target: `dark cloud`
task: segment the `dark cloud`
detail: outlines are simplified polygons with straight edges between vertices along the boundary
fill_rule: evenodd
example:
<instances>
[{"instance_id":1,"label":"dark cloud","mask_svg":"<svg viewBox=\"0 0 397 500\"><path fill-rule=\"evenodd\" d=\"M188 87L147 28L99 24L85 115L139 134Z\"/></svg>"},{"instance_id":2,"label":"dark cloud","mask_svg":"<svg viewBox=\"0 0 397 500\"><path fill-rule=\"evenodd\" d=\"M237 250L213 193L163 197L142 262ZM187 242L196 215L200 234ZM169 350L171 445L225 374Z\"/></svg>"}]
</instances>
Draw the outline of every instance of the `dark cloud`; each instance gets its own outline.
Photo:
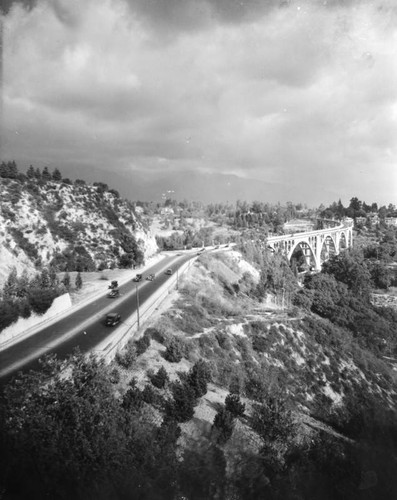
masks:
<instances>
[{"instance_id":1,"label":"dark cloud","mask_svg":"<svg viewBox=\"0 0 397 500\"><path fill-rule=\"evenodd\" d=\"M213 23L222 23L238 24L254 20L275 7L282 7L290 2L283 0L125 0L133 13L139 17L144 19L155 28L171 33L182 31L198 30Z\"/></svg>"},{"instance_id":2,"label":"dark cloud","mask_svg":"<svg viewBox=\"0 0 397 500\"><path fill-rule=\"evenodd\" d=\"M18 4L22 5L26 9L30 10L35 7L36 3L37 4L38 0L1 0L0 9L0 13L4 14L2 15L7 15L14 4Z\"/></svg>"}]
</instances>

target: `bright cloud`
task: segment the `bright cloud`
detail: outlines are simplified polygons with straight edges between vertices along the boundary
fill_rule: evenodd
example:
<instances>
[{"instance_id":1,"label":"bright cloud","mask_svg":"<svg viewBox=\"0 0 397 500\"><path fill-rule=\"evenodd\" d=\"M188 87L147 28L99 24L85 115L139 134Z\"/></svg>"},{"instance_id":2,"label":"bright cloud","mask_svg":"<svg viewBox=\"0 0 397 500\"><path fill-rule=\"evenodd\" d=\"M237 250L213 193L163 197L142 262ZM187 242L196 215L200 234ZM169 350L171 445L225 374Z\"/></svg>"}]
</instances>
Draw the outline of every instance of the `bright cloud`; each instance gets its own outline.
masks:
<instances>
[{"instance_id":1,"label":"bright cloud","mask_svg":"<svg viewBox=\"0 0 397 500\"><path fill-rule=\"evenodd\" d=\"M397 49L396 12L384 1L341 2L333 1L271 2L123 0L42 0L29 12L16 3L5 18L4 31L3 145L6 156L23 162L105 168L121 173L131 170L188 169L229 173L296 186L310 185L312 190L325 185L346 200L353 196L384 203L395 202L397 141L396 113L397 87L396 54Z\"/></svg>"}]
</instances>

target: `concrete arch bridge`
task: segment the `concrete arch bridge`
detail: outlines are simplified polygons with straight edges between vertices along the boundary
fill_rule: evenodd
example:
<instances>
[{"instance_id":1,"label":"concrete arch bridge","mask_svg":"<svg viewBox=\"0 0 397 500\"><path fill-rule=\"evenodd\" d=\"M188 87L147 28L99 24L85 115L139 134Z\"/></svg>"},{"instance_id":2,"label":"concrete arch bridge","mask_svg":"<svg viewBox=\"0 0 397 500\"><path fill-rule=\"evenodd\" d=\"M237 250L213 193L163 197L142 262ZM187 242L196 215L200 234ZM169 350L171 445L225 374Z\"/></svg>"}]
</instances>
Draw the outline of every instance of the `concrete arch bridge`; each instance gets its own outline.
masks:
<instances>
[{"instance_id":1,"label":"concrete arch bridge","mask_svg":"<svg viewBox=\"0 0 397 500\"><path fill-rule=\"evenodd\" d=\"M290 262L292 258L299 250L303 253L307 265L314 270L320 271L322 264L334 255L338 255L343 250L353 246L353 226L349 223L340 223L337 221L324 221L325 224L331 226L325 229L269 237L267 240L268 247L275 252L280 252L286 256Z\"/></svg>"}]
</instances>

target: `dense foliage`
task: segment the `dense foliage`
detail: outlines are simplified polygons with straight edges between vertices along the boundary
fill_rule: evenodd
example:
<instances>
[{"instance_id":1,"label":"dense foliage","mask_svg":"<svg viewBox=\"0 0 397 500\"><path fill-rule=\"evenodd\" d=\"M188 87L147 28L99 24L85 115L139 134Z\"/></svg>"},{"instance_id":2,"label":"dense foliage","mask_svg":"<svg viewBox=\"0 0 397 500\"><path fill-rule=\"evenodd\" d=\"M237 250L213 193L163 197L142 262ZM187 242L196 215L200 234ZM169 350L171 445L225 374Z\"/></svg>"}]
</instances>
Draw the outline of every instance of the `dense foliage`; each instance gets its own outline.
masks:
<instances>
[{"instance_id":1,"label":"dense foliage","mask_svg":"<svg viewBox=\"0 0 397 500\"><path fill-rule=\"evenodd\" d=\"M51 267L49 271L46 267L40 272L30 279L26 271L19 278L15 267L9 275L0 294L0 331L17 321L19 317L28 318L32 312L41 315L45 313L50 308L54 299L66 291L65 286L58 279L54 269Z\"/></svg>"}]
</instances>

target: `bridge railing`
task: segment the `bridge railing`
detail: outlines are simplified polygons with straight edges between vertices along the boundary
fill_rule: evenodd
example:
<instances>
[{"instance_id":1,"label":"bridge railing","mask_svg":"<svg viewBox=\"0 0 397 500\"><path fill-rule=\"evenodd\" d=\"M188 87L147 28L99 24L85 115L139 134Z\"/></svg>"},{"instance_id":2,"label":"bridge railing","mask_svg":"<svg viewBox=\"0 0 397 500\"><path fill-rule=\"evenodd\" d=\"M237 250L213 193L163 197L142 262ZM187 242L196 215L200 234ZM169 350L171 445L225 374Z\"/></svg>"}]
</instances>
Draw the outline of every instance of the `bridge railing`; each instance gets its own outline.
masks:
<instances>
[{"instance_id":1,"label":"bridge railing","mask_svg":"<svg viewBox=\"0 0 397 500\"><path fill-rule=\"evenodd\" d=\"M317 236L323 234L327 234L331 232L341 230L347 227L349 227L343 223L341 223L335 227L324 229L304 232L290 233L282 235L276 236L272 236L267 238L267 242L270 243L277 242L293 238L304 238L312 236Z\"/></svg>"}]
</instances>

